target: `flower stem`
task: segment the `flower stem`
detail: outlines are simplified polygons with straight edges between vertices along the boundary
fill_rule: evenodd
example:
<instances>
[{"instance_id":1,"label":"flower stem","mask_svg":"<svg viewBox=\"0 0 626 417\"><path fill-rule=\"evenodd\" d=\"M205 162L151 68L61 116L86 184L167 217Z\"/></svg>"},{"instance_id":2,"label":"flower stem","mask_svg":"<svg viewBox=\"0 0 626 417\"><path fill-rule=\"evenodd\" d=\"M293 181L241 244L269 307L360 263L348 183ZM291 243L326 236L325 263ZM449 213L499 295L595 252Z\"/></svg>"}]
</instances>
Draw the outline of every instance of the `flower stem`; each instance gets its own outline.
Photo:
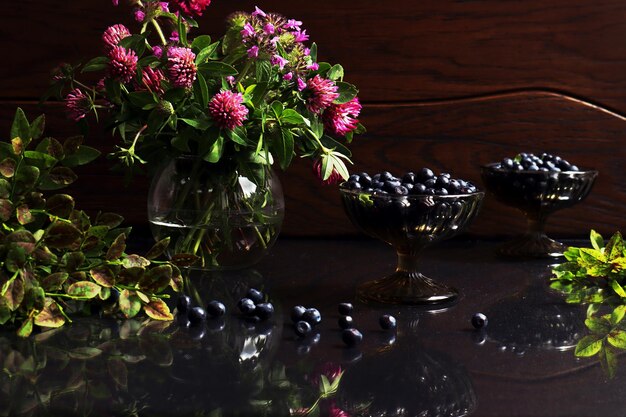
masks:
<instances>
[{"instance_id":1,"label":"flower stem","mask_svg":"<svg viewBox=\"0 0 626 417\"><path fill-rule=\"evenodd\" d=\"M151 23L157 32L163 45L166 46L167 44L167 42L160 26L156 20L152 18Z\"/></svg>"}]
</instances>

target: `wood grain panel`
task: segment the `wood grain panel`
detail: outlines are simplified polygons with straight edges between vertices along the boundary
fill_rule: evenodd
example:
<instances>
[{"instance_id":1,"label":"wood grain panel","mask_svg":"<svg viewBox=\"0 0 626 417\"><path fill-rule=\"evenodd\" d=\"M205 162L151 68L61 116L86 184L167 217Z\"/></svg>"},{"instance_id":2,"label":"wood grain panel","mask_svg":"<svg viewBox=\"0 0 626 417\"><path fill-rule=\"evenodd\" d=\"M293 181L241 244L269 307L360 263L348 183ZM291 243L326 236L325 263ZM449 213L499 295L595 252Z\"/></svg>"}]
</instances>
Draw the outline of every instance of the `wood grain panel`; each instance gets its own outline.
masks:
<instances>
[{"instance_id":1,"label":"wood grain panel","mask_svg":"<svg viewBox=\"0 0 626 417\"><path fill-rule=\"evenodd\" d=\"M389 170L398 173L426 166L480 183L479 166L524 151L557 153L580 166L600 169L600 176L590 197L578 206L555 213L549 221L549 229L558 236L583 236L592 227L607 233L619 228L626 229L626 186L622 180L626 150L622 144L626 123L623 117L580 101L549 92L533 91L472 99L420 104L366 106L362 119L371 132L353 141L355 165L352 172ZM281 175L286 196L287 210L284 231L286 235L303 236L356 234L343 212L336 187L324 187L313 177L309 160L297 160L294 166ZM91 211L112 210L123 213L131 223L145 224L146 179L141 179L130 188L123 188L121 176L110 172L108 162L103 158L98 162L79 171L79 181L74 188L81 205ZM487 197L482 213L471 229L472 233L484 236L497 236L517 233L523 229L523 220L520 214L499 204ZM75 133L71 124L65 120L61 106L52 103L45 108L49 116L49 135L63 137ZM110 150L114 140L106 134L94 132L87 143ZM4 103L0 108L0 132L6 132L14 107ZM34 104L22 103L32 116L39 112Z\"/></svg>"},{"instance_id":2,"label":"wood grain panel","mask_svg":"<svg viewBox=\"0 0 626 417\"><path fill-rule=\"evenodd\" d=\"M223 31L225 17L235 9L252 10L255 5L303 20L311 36L318 44L322 59L345 64L349 80L360 86L362 98L367 102L402 101L457 97L518 88L539 87L564 91L591 99L626 112L626 3L621 0L527 0L523 1L477 0L473 1L445 0L397 1L391 4L377 0L344 1L320 0L313 3L285 0L242 0L235 2L215 0L200 21L203 31L216 35ZM0 18L0 47L6 60L0 68L0 98L37 98L45 89L50 69L60 61L78 62L94 55L100 50L100 35L108 25L119 22L130 23L128 9L115 9L109 0L90 1L22 0L4 8Z\"/></svg>"}]
</instances>

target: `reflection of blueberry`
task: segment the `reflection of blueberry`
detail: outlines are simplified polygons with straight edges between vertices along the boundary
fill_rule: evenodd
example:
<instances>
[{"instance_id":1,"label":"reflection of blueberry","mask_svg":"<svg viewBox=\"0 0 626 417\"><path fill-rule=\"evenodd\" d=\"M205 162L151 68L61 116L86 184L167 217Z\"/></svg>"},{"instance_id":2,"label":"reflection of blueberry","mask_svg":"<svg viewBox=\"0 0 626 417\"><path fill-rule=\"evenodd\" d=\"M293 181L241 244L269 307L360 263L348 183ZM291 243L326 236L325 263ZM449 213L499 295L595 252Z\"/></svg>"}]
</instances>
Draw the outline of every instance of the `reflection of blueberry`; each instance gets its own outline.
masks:
<instances>
[{"instance_id":1,"label":"reflection of blueberry","mask_svg":"<svg viewBox=\"0 0 626 417\"><path fill-rule=\"evenodd\" d=\"M250 288L247 292L246 297L250 299L256 304L263 302L264 298L264 297L263 293L256 289L252 288Z\"/></svg>"},{"instance_id":2,"label":"reflection of blueberry","mask_svg":"<svg viewBox=\"0 0 626 417\"><path fill-rule=\"evenodd\" d=\"M224 315L226 311L224 304L216 300L212 300L214 301L209 302L206 309L208 315L214 318L216 317L220 317Z\"/></svg>"},{"instance_id":3,"label":"reflection of blueberry","mask_svg":"<svg viewBox=\"0 0 626 417\"><path fill-rule=\"evenodd\" d=\"M397 322L395 318L395 317L385 314L387 315L382 315L379 320L379 323L382 329L387 330L395 329L397 326Z\"/></svg>"},{"instance_id":4,"label":"reflection of blueberry","mask_svg":"<svg viewBox=\"0 0 626 417\"><path fill-rule=\"evenodd\" d=\"M342 339L345 344L349 347L355 346L361 342L363 338L362 333L356 329L352 328L343 330L342 335Z\"/></svg>"},{"instance_id":5,"label":"reflection of blueberry","mask_svg":"<svg viewBox=\"0 0 626 417\"><path fill-rule=\"evenodd\" d=\"M340 303L338 306L338 310L339 314L344 315L351 315L353 311L353 305L350 303Z\"/></svg>"},{"instance_id":6,"label":"reflection of blueberry","mask_svg":"<svg viewBox=\"0 0 626 417\"><path fill-rule=\"evenodd\" d=\"M273 314L274 312L274 308L272 304L270 303L262 303L257 305L255 310L255 314L262 320L266 320L270 318Z\"/></svg>"},{"instance_id":7,"label":"reflection of blueberry","mask_svg":"<svg viewBox=\"0 0 626 417\"><path fill-rule=\"evenodd\" d=\"M313 308L307 308L302 317L302 320L307 322L313 326L319 324L322 320L320 312L317 309Z\"/></svg>"},{"instance_id":8,"label":"reflection of blueberry","mask_svg":"<svg viewBox=\"0 0 626 417\"><path fill-rule=\"evenodd\" d=\"M192 303L191 297L187 295L181 295L178 297L177 306L177 310L182 313L186 313L189 309L191 307Z\"/></svg>"},{"instance_id":9,"label":"reflection of blueberry","mask_svg":"<svg viewBox=\"0 0 626 417\"><path fill-rule=\"evenodd\" d=\"M354 321L352 317L350 316L341 316L338 321L338 324L341 329L346 329L353 328L354 326Z\"/></svg>"},{"instance_id":10,"label":"reflection of blueberry","mask_svg":"<svg viewBox=\"0 0 626 417\"><path fill-rule=\"evenodd\" d=\"M312 325L305 321L300 321L295 324L295 330L297 335L301 337L303 337L310 333L312 330Z\"/></svg>"},{"instance_id":11,"label":"reflection of blueberry","mask_svg":"<svg viewBox=\"0 0 626 417\"><path fill-rule=\"evenodd\" d=\"M213 333L221 332L225 327L226 323L223 317L221 317L214 320L212 320L207 323L207 327L210 332Z\"/></svg>"},{"instance_id":12,"label":"reflection of blueberry","mask_svg":"<svg viewBox=\"0 0 626 417\"><path fill-rule=\"evenodd\" d=\"M295 323L303 319L302 318L302 317L306 310L307 309L303 306L299 305L292 307L291 316L291 320Z\"/></svg>"},{"instance_id":13,"label":"reflection of blueberry","mask_svg":"<svg viewBox=\"0 0 626 417\"><path fill-rule=\"evenodd\" d=\"M189 329L189 334L192 340L196 341L200 341L201 340L205 337L206 333L206 331L204 327L193 327Z\"/></svg>"},{"instance_id":14,"label":"reflection of blueberry","mask_svg":"<svg viewBox=\"0 0 626 417\"><path fill-rule=\"evenodd\" d=\"M196 325L206 320L207 316L207 314L205 310L201 307L196 306L191 309L188 313L188 317L192 325Z\"/></svg>"},{"instance_id":15,"label":"reflection of blueberry","mask_svg":"<svg viewBox=\"0 0 626 417\"><path fill-rule=\"evenodd\" d=\"M180 327L185 328L189 328L191 323L189 319L186 315L178 315L177 318L177 322Z\"/></svg>"},{"instance_id":16,"label":"reflection of blueberry","mask_svg":"<svg viewBox=\"0 0 626 417\"><path fill-rule=\"evenodd\" d=\"M247 298L243 298L238 302L238 307L241 313L245 315L249 315L254 313L256 306L252 299Z\"/></svg>"},{"instance_id":17,"label":"reflection of blueberry","mask_svg":"<svg viewBox=\"0 0 626 417\"><path fill-rule=\"evenodd\" d=\"M487 316L482 313L477 313L472 316L471 323L474 328L479 329L483 328L487 326L488 322Z\"/></svg>"}]
</instances>

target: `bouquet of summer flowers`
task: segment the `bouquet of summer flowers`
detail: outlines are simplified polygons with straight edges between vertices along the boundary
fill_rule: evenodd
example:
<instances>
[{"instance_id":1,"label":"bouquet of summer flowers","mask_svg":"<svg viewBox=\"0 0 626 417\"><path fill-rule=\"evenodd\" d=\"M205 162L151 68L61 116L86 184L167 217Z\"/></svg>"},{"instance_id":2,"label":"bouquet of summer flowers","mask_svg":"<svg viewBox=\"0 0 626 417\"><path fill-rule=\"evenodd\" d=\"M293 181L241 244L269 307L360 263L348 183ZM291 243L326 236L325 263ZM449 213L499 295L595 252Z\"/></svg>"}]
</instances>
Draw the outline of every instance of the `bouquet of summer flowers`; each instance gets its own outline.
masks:
<instances>
[{"instance_id":1,"label":"bouquet of summer flowers","mask_svg":"<svg viewBox=\"0 0 626 417\"><path fill-rule=\"evenodd\" d=\"M80 68L81 72L102 72L101 80L92 86L81 83L75 76L79 69L65 65L54 76L53 88L64 97L69 117L84 124L87 114L105 110L109 117L108 125L121 139L112 156L130 170L143 166L152 171L164 162L184 155L187 159L164 173L179 184L168 206L169 217L165 223L192 228L173 241L177 251L198 255L204 265L220 265L218 258L225 248L268 246L277 233L276 222L266 220L279 215L268 187L269 167L275 162L283 169L287 169L295 155L312 158L314 173L327 184L348 178L347 164L351 155L347 147L354 135L365 131L358 119L361 109L356 87L343 81L344 71L341 66L317 61L317 45L308 43L309 37L301 22L275 13L266 13L257 7L254 12L235 12L228 19L227 32L217 41L207 35L191 36L197 25L194 17L202 15L211 0L130 0L140 29L134 34L122 24L111 25L102 36L104 56L96 57ZM231 231L220 236L200 225L233 223L230 213L221 221L218 207L247 213L252 229ZM228 190L245 189L236 197L198 195L197 189ZM239 178L246 176L247 189ZM180 228L168 228L169 235ZM271 222L275 226L258 228ZM162 203L163 195L154 198Z\"/></svg>"}]
</instances>

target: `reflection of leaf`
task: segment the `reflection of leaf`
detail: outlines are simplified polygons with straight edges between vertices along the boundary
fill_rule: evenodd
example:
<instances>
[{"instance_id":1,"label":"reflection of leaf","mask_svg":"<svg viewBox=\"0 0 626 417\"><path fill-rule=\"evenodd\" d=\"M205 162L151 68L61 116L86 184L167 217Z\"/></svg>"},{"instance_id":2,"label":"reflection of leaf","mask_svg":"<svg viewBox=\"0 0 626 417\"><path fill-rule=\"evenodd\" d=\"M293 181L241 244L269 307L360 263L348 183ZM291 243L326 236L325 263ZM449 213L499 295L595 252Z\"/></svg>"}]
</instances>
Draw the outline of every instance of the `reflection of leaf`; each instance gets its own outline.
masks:
<instances>
[{"instance_id":1,"label":"reflection of leaf","mask_svg":"<svg viewBox=\"0 0 626 417\"><path fill-rule=\"evenodd\" d=\"M107 362L107 366L109 373L117 385L118 385L126 389L128 380L128 371L126 366L122 359L118 358L109 358Z\"/></svg>"},{"instance_id":2,"label":"reflection of leaf","mask_svg":"<svg viewBox=\"0 0 626 417\"><path fill-rule=\"evenodd\" d=\"M74 359L86 360L94 358L98 356L102 353L102 350L92 347L78 347L68 352L69 356Z\"/></svg>"},{"instance_id":3,"label":"reflection of leaf","mask_svg":"<svg viewBox=\"0 0 626 417\"><path fill-rule=\"evenodd\" d=\"M35 316L35 324L39 326L44 327L56 328L61 326L65 323L65 319L62 314L56 302L52 298L46 297L44 307L40 313Z\"/></svg>"},{"instance_id":4,"label":"reflection of leaf","mask_svg":"<svg viewBox=\"0 0 626 417\"><path fill-rule=\"evenodd\" d=\"M603 369L609 378L614 378L617 366L617 359L614 351L611 347L607 346L603 347L599 353L599 357L601 365Z\"/></svg>"},{"instance_id":5,"label":"reflection of leaf","mask_svg":"<svg viewBox=\"0 0 626 417\"><path fill-rule=\"evenodd\" d=\"M602 346L602 339L594 335L589 335L582 338L578 343L575 350L575 355L581 357L587 357L592 356L598 353Z\"/></svg>"}]
</instances>

